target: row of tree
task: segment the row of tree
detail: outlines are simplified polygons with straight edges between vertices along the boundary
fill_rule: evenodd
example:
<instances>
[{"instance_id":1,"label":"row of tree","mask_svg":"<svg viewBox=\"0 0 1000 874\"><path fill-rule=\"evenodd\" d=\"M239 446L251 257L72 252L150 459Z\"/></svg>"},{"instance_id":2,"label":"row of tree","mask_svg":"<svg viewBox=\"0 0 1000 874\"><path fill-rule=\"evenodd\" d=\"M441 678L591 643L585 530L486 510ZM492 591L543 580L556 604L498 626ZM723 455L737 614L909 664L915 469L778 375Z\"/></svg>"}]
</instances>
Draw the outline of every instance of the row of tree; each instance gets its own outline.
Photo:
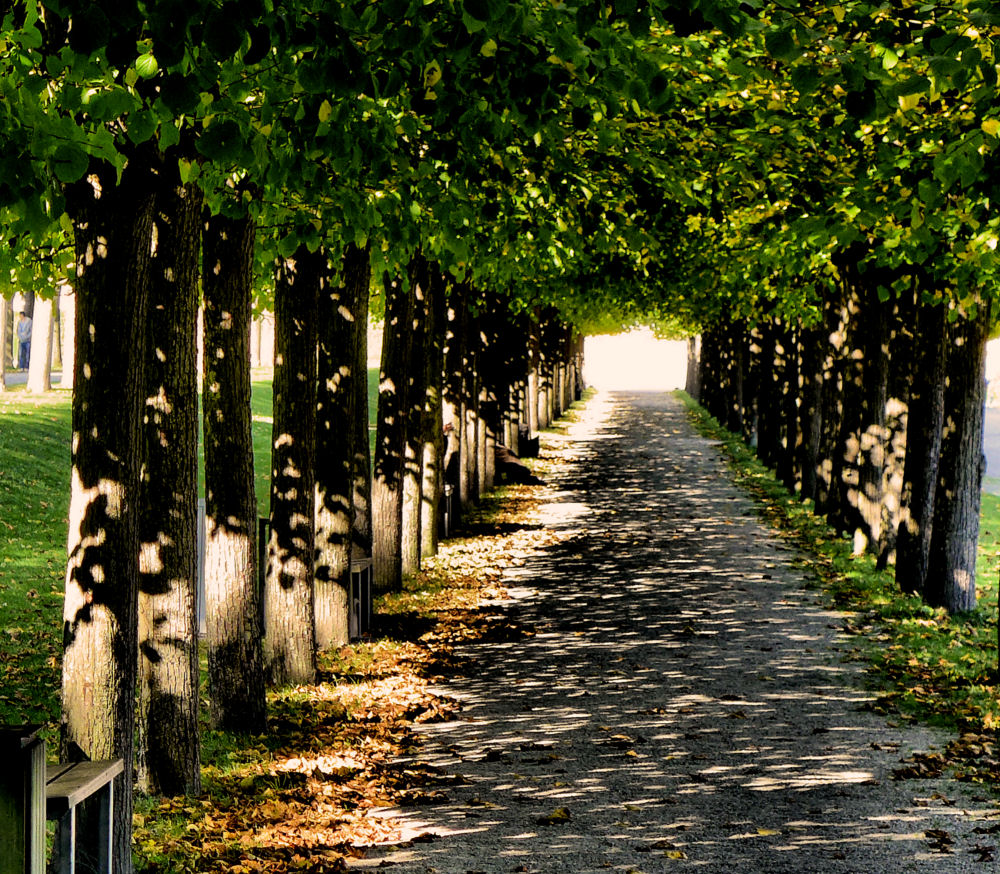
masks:
<instances>
[{"instance_id":1,"label":"row of tree","mask_svg":"<svg viewBox=\"0 0 1000 874\"><path fill-rule=\"evenodd\" d=\"M695 37L710 60L696 65L703 126L692 129L688 142L709 152L686 178L690 200L677 248L685 267L661 311L687 334L701 334L688 382L719 420L746 437L785 483L886 566L893 565L900 588L953 611L973 609L982 457L983 349L996 320L997 274L996 158L1000 125L997 85L996 7L972 0L944 5L812 4L793 10L760 3L756 24L735 40L705 30Z\"/></svg>"},{"instance_id":2,"label":"row of tree","mask_svg":"<svg viewBox=\"0 0 1000 874\"><path fill-rule=\"evenodd\" d=\"M308 674L315 647L342 634L344 568L367 541L360 456L357 337L370 270L385 293L387 336L371 500L377 587L391 589L431 546L445 416L459 448L457 495L469 501L490 479L489 433L513 439L513 422L546 418L573 385L574 340L564 326L611 328L646 319L686 334L704 333L703 391L709 403L741 427L886 558L897 523L888 450L900 416L882 396L907 400L908 463L949 429L913 424L924 393L899 355L935 318L974 333L996 290L995 152L1000 128L996 98L996 14L987 0L893 5L846 0L834 5L698 0L600 5L483 0L367 2L121 2L109 10L84 0L19 1L3 11L0 52L0 265L17 281L48 287L67 269L77 294L72 499L66 591L64 685L65 750L131 759L136 639L142 625L143 704L157 730L174 722L195 683L191 637L167 633L170 611L188 610L189 552L169 526L191 524L193 312L200 293L205 313L203 392L208 527L209 669L215 723L252 731L263 724L263 683ZM266 297L279 318L269 568L263 609L253 579L256 516L249 448L248 312L254 295ZM937 488L931 512L915 475L904 505L920 543L943 511L952 487ZM129 869L126 803L116 837L120 869ZM798 426L815 395L830 407ZM854 440L854 457L842 463L835 444ZM945 342L971 352L980 334ZM831 389L844 387L843 429ZM182 570L161 576L176 549Z\"/></svg>"},{"instance_id":3,"label":"row of tree","mask_svg":"<svg viewBox=\"0 0 1000 874\"><path fill-rule=\"evenodd\" d=\"M125 250L132 305L145 296L145 316L136 317L127 343L111 338L111 328L129 323L121 308L112 317L95 309L113 298L88 286L100 270L125 269L111 254L87 264L88 245L80 246L74 400L74 483L67 581L63 724L67 755L137 758L139 785L149 792L196 793L200 785L198 639L195 615L198 388L196 328L199 286L204 302L202 393L206 505L205 584L209 702L214 726L240 732L266 732L265 686L313 681L317 650L347 643L351 558L373 556L379 590L395 589L436 549L444 470L444 400L457 444L453 449L459 501L464 507L489 487L493 440L511 441L522 419L545 425L578 387L578 345L552 312L541 322L512 314L510 303L454 283L419 256L404 279L386 279L387 303L373 481L369 462L366 349L370 264L368 249L349 246L335 268L323 249L276 262L274 272L276 343L267 556L263 592L257 586L257 502L254 494L248 341L251 306L253 222L202 217L197 189L189 185L159 193L143 231L149 238ZM101 374L109 368L131 369L138 384L113 391ZM119 813L120 853L126 853L130 819ZM109 234L94 212L86 214L87 232Z\"/></svg>"},{"instance_id":4,"label":"row of tree","mask_svg":"<svg viewBox=\"0 0 1000 874\"><path fill-rule=\"evenodd\" d=\"M552 238L554 193L546 178L563 137L567 101L594 117L594 96L607 90L584 42L600 31L607 45L592 55L611 61L624 36L621 26L529 4L292 3L117 4L113 15L99 4L18 2L4 10L0 45L1 261L15 282L42 288L54 277L69 276L76 300L71 506L64 622L62 754L125 760L116 807L115 866L130 871L133 761L148 791L196 791L198 784L198 646L194 616L197 405L196 316L199 300L204 312L202 390L207 538L205 552L209 697L213 724L236 731L265 730L265 684L310 678L317 647L342 642L347 624L345 573L375 531L389 540L372 544L380 589L398 585L399 573L383 574L417 526L367 522L367 420L363 406L363 329L371 270L410 307L454 287L508 288L514 275L548 274L563 245ZM255 581L257 518L250 437L248 322L252 300L270 296L276 317L275 403L267 569L263 594ZM510 387L479 376L470 291L461 307L464 380L454 397L461 412L460 495L469 501L489 480L488 427L500 396L510 405ZM442 415L417 395L444 378L414 339L447 349L441 322L408 331L400 389L408 405L396 418L387 390L378 426L423 423L442 447ZM420 454L416 430L378 442L373 510L380 513L380 485L401 456L412 481L443 468L441 452ZM527 284L515 310L545 307L544 282ZM417 504L433 518L439 490L429 484ZM555 360L532 381L549 389ZM491 229L479 217L484 205L495 211ZM530 242L543 226L546 245Z\"/></svg>"},{"instance_id":5,"label":"row of tree","mask_svg":"<svg viewBox=\"0 0 1000 874\"><path fill-rule=\"evenodd\" d=\"M983 458L984 356L990 321L990 305L981 301L974 313L955 313L944 305L920 306L916 292L907 300L882 300L863 278L846 270L841 299L826 299L821 321L812 324L775 318L755 323L720 321L706 329L691 350L696 359L689 367L688 390L729 429L743 436L792 492L807 501L838 530L854 538L855 550L875 553L882 568L892 564L901 591L919 594L929 603L958 613L976 606L975 574Z\"/></svg>"}]
</instances>

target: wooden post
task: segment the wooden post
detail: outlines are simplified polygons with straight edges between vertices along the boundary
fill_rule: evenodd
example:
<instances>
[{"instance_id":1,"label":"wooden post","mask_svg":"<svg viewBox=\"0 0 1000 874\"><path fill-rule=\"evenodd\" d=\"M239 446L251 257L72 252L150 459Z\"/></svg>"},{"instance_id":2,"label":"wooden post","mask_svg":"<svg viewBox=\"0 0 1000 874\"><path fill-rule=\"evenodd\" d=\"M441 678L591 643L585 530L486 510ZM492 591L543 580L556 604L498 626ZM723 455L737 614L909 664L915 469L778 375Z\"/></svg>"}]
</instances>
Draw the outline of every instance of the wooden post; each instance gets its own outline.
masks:
<instances>
[{"instance_id":1,"label":"wooden post","mask_svg":"<svg viewBox=\"0 0 1000 874\"><path fill-rule=\"evenodd\" d=\"M0 874L45 874L45 741L37 736L41 726L26 725L0 728L0 759L6 764L0 771L0 848Z\"/></svg>"}]
</instances>

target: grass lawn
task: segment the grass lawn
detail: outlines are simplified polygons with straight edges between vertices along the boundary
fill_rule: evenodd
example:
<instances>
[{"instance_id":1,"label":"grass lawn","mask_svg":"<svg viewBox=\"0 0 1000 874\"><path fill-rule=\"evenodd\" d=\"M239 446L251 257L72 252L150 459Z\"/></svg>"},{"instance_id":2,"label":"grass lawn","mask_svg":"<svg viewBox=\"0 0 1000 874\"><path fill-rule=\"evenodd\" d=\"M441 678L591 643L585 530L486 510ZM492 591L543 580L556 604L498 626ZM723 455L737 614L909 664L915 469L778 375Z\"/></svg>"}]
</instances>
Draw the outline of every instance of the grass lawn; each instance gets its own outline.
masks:
<instances>
[{"instance_id":1,"label":"grass lawn","mask_svg":"<svg viewBox=\"0 0 1000 874\"><path fill-rule=\"evenodd\" d=\"M70 485L70 449L71 415L69 394L58 389L41 396L29 395L18 386L0 395L0 679L0 724L41 723L52 729L58 724L62 614ZM272 409L271 384L265 373L255 370L252 391L253 438L255 457L255 484L259 508L267 511ZM370 418L374 418L378 372L369 370Z\"/></svg>"}]
</instances>

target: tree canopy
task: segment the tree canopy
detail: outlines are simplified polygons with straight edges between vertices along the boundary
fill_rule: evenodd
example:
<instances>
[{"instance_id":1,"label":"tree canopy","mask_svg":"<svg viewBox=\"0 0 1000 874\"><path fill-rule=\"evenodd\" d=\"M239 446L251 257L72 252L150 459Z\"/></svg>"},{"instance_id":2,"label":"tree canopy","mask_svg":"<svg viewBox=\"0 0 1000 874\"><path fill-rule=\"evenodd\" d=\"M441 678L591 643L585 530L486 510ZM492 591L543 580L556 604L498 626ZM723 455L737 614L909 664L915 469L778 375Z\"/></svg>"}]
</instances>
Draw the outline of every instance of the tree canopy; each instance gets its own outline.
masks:
<instances>
[{"instance_id":1,"label":"tree canopy","mask_svg":"<svg viewBox=\"0 0 1000 874\"><path fill-rule=\"evenodd\" d=\"M96 4L16 2L4 16L0 34L1 270L15 282L64 270L65 187L86 177L94 160L122 169L140 147L153 146L163 161L176 164L183 182L198 180L213 211L252 210L263 230L260 258L311 248L372 242L373 265L398 271L419 248L460 278L472 278L524 306L553 305L578 324L668 322L692 331L722 312L751 316L776 309L808 318L837 274L838 252L876 273L884 295L916 281L930 295L970 305L970 293L993 294L999 218L992 214L995 153L1000 133L995 46L999 17L983 0L937 5L905 2L819 4L626 2L607 5L469 0L462 2L233 2Z\"/></svg>"}]
</instances>

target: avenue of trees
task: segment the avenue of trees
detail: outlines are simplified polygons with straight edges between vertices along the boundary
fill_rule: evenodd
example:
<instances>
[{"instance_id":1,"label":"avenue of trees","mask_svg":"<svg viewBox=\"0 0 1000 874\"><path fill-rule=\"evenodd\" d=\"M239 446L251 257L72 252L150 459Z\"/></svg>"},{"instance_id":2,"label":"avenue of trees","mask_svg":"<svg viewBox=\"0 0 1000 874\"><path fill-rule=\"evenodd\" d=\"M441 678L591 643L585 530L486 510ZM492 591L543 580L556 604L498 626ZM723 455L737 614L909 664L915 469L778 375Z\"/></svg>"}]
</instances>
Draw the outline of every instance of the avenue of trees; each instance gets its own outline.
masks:
<instances>
[{"instance_id":1,"label":"avenue of trees","mask_svg":"<svg viewBox=\"0 0 1000 874\"><path fill-rule=\"evenodd\" d=\"M351 557L372 557L376 589L391 592L435 550L446 466L464 506L491 486L494 441L518 451L519 427L544 428L579 388L580 334L647 321L692 339L691 388L719 418L748 437L787 483L896 571L901 588L956 611L973 607L982 421L982 348L992 323L998 232L994 163L1000 130L995 42L1000 23L989 2L782 4L712 0L581 4L488 0L85 2L14 2L0 26L0 273L47 301L64 278L74 287L72 490L64 622L62 755L125 759L115 840L118 870L130 870L131 781L152 793L198 792L198 644L194 600L199 382L205 461L208 696L214 726L235 731L266 731L266 686L312 680L317 651L346 641ZM275 312L274 424L265 587L257 588L257 512L250 437L249 324L255 300ZM374 459L368 459L365 327L372 288L383 298L385 326ZM203 312L201 372L196 354L199 306Z\"/></svg>"}]
</instances>

